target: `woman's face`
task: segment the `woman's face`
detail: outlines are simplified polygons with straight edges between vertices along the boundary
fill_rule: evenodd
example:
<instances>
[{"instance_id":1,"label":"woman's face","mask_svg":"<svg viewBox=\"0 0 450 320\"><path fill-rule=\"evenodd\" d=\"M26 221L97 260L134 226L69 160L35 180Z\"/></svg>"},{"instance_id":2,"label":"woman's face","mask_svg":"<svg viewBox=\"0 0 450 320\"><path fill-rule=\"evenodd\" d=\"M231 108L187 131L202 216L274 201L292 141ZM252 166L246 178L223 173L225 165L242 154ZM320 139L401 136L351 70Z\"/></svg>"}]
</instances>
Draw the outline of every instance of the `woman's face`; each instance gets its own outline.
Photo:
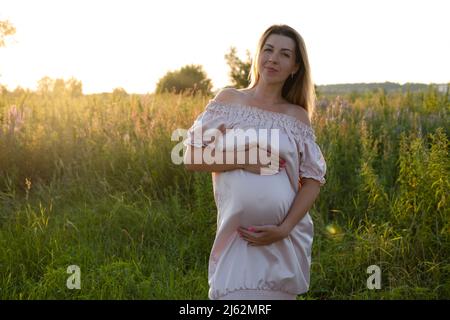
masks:
<instances>
[{"instance_id":1,"label":"woman's face","mask_svg":"<svg viewBox=\"0 0 450 320\"><path fill-rule=\"evenodd\" d=\"M261 50L259 57L259 76L269 83L283 82L294 73L298 71L299 65L295 63L295 41L286 36L275 34L271 34L266 40Z\"/></svg>"}]
</instances>

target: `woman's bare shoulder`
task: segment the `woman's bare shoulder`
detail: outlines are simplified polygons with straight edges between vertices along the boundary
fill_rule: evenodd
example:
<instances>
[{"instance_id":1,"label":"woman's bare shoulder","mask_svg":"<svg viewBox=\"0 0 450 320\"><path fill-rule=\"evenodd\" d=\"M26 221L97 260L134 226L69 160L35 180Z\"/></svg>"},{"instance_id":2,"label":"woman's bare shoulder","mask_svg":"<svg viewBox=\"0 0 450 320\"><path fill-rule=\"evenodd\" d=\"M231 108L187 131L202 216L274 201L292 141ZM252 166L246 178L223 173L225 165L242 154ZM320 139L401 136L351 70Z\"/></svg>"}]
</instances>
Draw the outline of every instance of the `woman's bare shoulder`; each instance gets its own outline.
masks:
<instances>
[{"instance_id":1,"label":"woman's bare shoulder","mask_svg":"<svg viewBox=\"0 0 450 320\"><path fill-rule=\"evenodd\" d=\"M308 113L306 109L298 105L294 104L289 104L288 110L287 114L292 116L296 118L296 119L310 127L311 127L311 124Z\"/></svg>"},{"instance_id":2,"label":"woman's bare shoulder","mask_svg":"<svg viewBox=\"0 0 450 320\"><path fill-rule=\"evenodd\" d=\"M249 99L248 95L249 89L245 88L241 89L237 89L232 87L225 87L227 88L222 88L216 95L214 99L214 100L218 102L225 103L241 105L249 104Z\"/></svg>"},{"instance_id":3,"label":"woman's bare shoulder","mask_svg":"<svg viewBox=\"0 0 450 320\"><path fill-rule=\"evenodd\" d=\"M224 103L238 103L240 100L240 94L239 90L236 89L231 87L225 87L227 88L222 88L216 95L213 100L217 102Z\"/></svg>"}]
</instances>

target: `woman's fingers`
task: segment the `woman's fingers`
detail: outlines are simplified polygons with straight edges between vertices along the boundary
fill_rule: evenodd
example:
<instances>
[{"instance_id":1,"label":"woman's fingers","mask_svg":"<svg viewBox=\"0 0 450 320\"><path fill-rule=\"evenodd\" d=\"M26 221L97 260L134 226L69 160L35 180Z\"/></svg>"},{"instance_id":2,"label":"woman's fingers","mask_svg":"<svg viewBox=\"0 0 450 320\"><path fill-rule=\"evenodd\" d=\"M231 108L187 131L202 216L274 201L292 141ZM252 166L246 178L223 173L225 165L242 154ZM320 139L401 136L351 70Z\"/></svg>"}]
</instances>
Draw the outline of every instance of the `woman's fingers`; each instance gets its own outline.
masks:
<instances>
[{"instance_id":1,"label":"woman's fingers","mask_svg":"<svg viewBox=\"0 0 450 320\"><path fill-rule=\"evenodd\" d=\"M268 234L267 231L259 230L261 231L251 231L248 229L241 227L239 227L237 231L240 237L247 242L248 245L259 246L268 244L267 240L266 238Z\"/></svg>"},{"instance_id":2,"label":"woman's fingers","mask_svg":"<svg viewBox=\"0 0 450 320\"><path fill-rule=\"evenodd\" d=\"M265 174L267 174L271 171L273 171L273 174L276 174L280 171L275 169L274 169L273 165L269 164L263 164L265 165L259 164L247 164L242 167L245 171L247 171L256 174L261 174L263 170ZM286 165L284 164L280 164L279 168L284 169L285 169Z\"/></svg>"}]
</instances>

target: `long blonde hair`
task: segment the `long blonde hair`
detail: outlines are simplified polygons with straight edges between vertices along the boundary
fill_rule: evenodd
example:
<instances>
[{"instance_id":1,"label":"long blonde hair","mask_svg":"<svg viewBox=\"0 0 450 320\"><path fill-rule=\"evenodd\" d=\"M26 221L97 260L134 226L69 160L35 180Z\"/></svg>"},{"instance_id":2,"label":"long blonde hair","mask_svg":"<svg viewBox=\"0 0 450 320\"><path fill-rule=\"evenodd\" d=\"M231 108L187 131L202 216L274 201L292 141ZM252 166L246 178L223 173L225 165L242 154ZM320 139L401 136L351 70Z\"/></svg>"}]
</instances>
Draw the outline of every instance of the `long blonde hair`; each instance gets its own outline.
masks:
<instances>
[{"instance_id":1,"label":"long blonde hair","mask_svg":"<svg viewBox=\"0 0 450 320\"><path fill-rule=\"evenodd\" d=\"M259 40L258 45L251 67L249 75L250 84L247 88L249 89L255 87L260 78L258 62L260 53L268 37L272 34L276 34L286 36L292 39L295 43L295 55L296 63L300 63L300 67L292 79L290 75L286 80L282 89L282 97L291 103L303 107L307 112L310 119L312 118L315 108L316 96L305 44L303 39L297 31L288 25L279 24L270 26L262 35Z\"/></svg>"}]
</instances>

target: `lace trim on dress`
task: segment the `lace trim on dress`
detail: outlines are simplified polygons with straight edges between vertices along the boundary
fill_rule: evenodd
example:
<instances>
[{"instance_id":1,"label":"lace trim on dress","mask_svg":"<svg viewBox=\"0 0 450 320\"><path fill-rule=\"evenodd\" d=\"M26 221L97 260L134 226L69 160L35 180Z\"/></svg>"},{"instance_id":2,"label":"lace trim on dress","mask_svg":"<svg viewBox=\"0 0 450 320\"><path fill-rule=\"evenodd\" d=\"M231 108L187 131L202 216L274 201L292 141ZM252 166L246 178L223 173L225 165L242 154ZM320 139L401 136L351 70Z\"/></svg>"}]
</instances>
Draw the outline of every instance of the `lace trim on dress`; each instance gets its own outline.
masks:
<instances>
[{"instance_id":1,"label":"lace trim on dress","mask_svg":"<svg viewBox=\"0 0 450 320\"><path fill-rule=\"evenodd\" d=\"M226 116L234 122L242 121L244 118L246 123L257 127L269 123L286 130L286 132L291 132L296 139L303 137L310 138L315 141L316 139L315 134L313 129L293 116L278 112L262 109L258 107L243 104L233 103L224 103L211 99L207 105L206 109Z\"/></svg>"},{"instance_id":2,"label":"lace trim on dress","mask_svg":"<svg viewBox=\"0 0 450 320\"><path fill-rule=\"evenodd\" d=\"M327 180L323 177L325 176L310 174L302 174L301 173L300 178L311 178L315 180L319 181L320 185L321 186L325 185L326 181Z\"/></svg>"}]
</instances>

